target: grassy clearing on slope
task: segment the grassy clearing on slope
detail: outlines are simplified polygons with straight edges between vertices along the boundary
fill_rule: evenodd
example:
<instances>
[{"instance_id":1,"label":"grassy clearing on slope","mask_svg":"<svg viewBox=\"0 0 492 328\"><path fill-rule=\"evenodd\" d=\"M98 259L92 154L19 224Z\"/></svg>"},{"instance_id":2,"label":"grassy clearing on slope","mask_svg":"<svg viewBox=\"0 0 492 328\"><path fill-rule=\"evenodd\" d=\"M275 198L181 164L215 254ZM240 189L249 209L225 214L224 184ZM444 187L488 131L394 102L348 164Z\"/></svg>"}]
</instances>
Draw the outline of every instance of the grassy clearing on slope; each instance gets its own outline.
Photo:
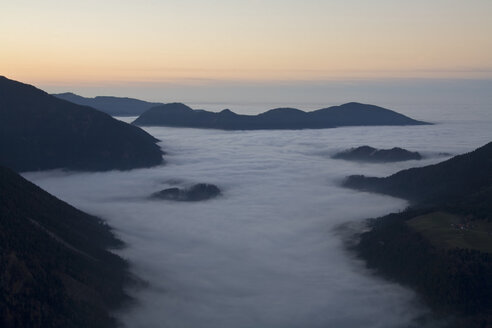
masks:
<instances>
[{"instance_id":1,"label":"grassy clearing on slope","mask_svg":"<svg viewBox=\"0 0 492 328\"><path fill-rule=\"evenodd\" d=\"M449 249L458 248L471 249L489 253L492 253L492 223L484 220L470 220L463 217L443 212L434 212L416 217L410 220L406 221L407 225L419 232L435 246L439 248Z\"/></svg>"}]
</instances>

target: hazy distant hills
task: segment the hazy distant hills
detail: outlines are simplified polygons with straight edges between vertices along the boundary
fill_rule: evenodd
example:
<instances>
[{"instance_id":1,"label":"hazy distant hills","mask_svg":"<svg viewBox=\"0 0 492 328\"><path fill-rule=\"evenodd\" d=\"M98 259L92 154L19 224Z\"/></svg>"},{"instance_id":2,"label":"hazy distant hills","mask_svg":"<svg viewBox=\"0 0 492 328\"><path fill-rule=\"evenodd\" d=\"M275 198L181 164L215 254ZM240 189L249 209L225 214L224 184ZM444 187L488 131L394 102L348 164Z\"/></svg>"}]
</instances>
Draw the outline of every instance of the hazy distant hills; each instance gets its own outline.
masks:
<instances>
[{"instance_id":1,"label":"hazy distant hills","mask_svg":"<svg viewBox=\"0 0 492 328\"><path fill-rule=\"evenodd\" d=\"M126 262L105 249L109 247L120 247L121 243L101 220L84 213L56 198L7 168L0 166L0 327L116 327L116 323L108 312L128 298L122 288L128 280Z\"/></svg>"},{"instance_id":2,"label":"hazy distant hills","mask_svg":"<svg viewBox=\"0 0 492 328\"><path fill-rule=\"evenodd\" d=\"M98 96L93 98L83 97L70 92L68 93L52 94L56 97L80 105L89 106L104 112L113 116L138 116L150 108L163 104L161 103L157 103L144 101L132 98L107 96Z\"/></svg>"},{"instance_id":3,"label":"hazy distant hills","mask_svg":"<svg viewBox=\"0 0 492 328\"><path fill-rule=\"evenodd\" d=\"M412 152L402 148L396 147L389 149L378 149L366 145L355 148L353 148L337 153L332 157L336 159L341 159L353 161L381 163L388 162L394 162L412 160L419 160L423 158L418 152Z\"/></svg>"},{"instance_id":4,"label":"hazy distant hills","mask_svg":"<svg viewBox=\"0 0 492 328\"><path fill-rule=\"evenodd\" d=\"M226 109L218 113L201 110L195 110L181 103L171 103L151 108L138 117L132 124L143 126L160 126L206 128L230 130L284 129L305 129L330 128L344 126L396 125L421 125L430 123L415 120L406 116L384 108L376 106L352 102L343 105L320 109L310 112L306 112L293 108L278 108L256 115L240 115Z\"/></svg>"},{"instance_id":5,"label":"hazy distant hills","mask_svg":"<svg viewBox=\"0 0 492 328\"><path fill-rule=\"evenodd\" d=\"M32 86L0 77L0 163L17 171L42 170L60 168L79 170L97 170L128 169L153 166L162 163L162 153L155 138L139 128L119 121L106 114L92 108L75 104L52 96Z\"/></svg>"}]
</instances>

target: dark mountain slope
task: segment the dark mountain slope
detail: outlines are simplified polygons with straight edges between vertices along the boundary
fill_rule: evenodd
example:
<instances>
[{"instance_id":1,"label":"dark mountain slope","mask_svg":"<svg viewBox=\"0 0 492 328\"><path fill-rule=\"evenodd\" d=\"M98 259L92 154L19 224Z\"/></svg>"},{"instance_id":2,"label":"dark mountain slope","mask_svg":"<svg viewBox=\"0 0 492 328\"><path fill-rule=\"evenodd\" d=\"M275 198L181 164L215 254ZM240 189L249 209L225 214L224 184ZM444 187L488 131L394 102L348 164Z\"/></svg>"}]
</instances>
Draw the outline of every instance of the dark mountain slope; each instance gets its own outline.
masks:
<instances>
[{"instance_id":1,"label":"dark mountain slope","mask_svg":"<svg viewBox=\"0 0 492 328\"><path fill-rule=\"evenodd\" d=\"M492 282L490 278L492 274L492 254L467 247L439 247L437 242L412 226L413 221L425 218L430 226L442 209L436 209L414 210L410 209L400 213L395 213L373 220L370 224L370 230L361 234L359 242L355 247L356 253L366 261L367 266L391 280L412 288L419 293L424 301L438 314L447 318L449 324L443 327L479 328L492 326ZM473 235L471 231L462 231L450 227L446 227L448 233L467 238ZM473 221L471 225L476 225L480 221Z\"/></svg>"},{"instance_id":2,"label":"dark mountain slope","mask_svg":"<svg viewBox=\"0 0 492 328\"><path fill-rule=\"evenodd\" d=\"M123 291L124 284L128 281L126 262L105 249L109 247L121 246L121 242L115 238L108 227L100 219L86 214L59 200L23 178L9 169L0 166L0 327L116 327L113 319L108 312L128 298Z\"/></svg>"},{"instance_id":3,"label":"dark mountain slope","mask_svg":"<svg viewBox=\"0 0 492 328\"><path fill-rule=\"evenodd\" d=\"M129 169L157 165L162 162L162 153L159 147L155 144L157 140L139 128L114 119L110 116L92 108L78 105L56 98L32 86L0 77L0 163L17 171L40 170L62 168L77 170L94 170Z\"/></svg>"},{"instance_id":4,"label":"dark mountain slope","mask_svg":"<svg viewBox=\"0 0 492 328\"><path fill-rule=\"evenodd\" d=\"M113 116L137 116L151 108L162 104L163 103L158 103L143 101L138 99L123 97L99 96L92 98L84 97L71 93L52 94L56 97L80 105L88 106L97 109Z\"/></svg>"},{"instance_id":5,"label":"dark mountain slope","mask_svg":"<svg viewBox=\"0 0 492 328\"><path fill-rule=\"evenodd\" d=\"M385 178L379 178L359 176L351 176L345 182L345 186L358 189L383 193L411 200L415 203L442 204L470 198L474 193L478 198L480 194L487 193L492 184L492 142L479 148L472 152L454 157L448 160L434 165L404 170Z\"/></svg>"},{"instance_id":6,"label":"dark mountain slope","mask_svg":"<svg viewBox=\"0 0 492 328\"><path fill-rule=\"evenodd\" d=\"M306 112L293 108L281 108L273 109L258 115L239 115L228 110L224 110L218 113L201 110L194 110L183 104L174 103L155 107L148 110L135 120L132 124L143 126L168 126L223 129L227 130L285 129L330 128L340 126L379 125L420 125L429 123L417 121L390 110L375 106L356 103L349 103L344 105L327 108L311 112Z\"/></svg>"},{"instance_id":7,"label":"dark mountain slope","mask_svg":"<svg viewBox=\"0 0 492 328\"><path fill-rule=\"evenodd\" d=\"M368 267L375 269L380 273L391 279L415 289L436 312L451 318L449 327L492 327L492 238L492 142L472 152L454 157L446 161L433 165L401 171L387 178L369 178L362 176L350 176L344 184L353 188L384 193L411 200L413 206L400 213L392 214L370 221L370 230L361 234L359 242L355 247L355 251L366 261Z\"/></svg>"}]
</instances>

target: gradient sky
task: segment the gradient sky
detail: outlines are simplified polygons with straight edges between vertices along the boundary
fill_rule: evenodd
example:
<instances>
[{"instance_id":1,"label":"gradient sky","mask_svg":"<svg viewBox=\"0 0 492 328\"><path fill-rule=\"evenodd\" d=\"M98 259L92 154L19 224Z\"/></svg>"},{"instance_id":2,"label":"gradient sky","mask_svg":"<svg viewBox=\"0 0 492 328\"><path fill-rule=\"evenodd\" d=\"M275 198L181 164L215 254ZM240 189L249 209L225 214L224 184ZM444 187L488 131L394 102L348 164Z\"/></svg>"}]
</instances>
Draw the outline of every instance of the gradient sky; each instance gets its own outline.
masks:
<instances>
[{"instance_id":1,"label":"gradient sky","mask_svg":"<svg viewBox=\"0 0 492 328\"><path fill-rule=\"evenodd\" d=\"M492 0L422 0L406 1L384 0L226 0L158 0L94 0L76 1L0 0L0 75L43 86L55 88L65 85L77 89L131 83L152 84L207 85L226 82L239 83L271 83L299 81L306 82L351 80L431 78L492 80Z\"/></svg>"}]
</instances>

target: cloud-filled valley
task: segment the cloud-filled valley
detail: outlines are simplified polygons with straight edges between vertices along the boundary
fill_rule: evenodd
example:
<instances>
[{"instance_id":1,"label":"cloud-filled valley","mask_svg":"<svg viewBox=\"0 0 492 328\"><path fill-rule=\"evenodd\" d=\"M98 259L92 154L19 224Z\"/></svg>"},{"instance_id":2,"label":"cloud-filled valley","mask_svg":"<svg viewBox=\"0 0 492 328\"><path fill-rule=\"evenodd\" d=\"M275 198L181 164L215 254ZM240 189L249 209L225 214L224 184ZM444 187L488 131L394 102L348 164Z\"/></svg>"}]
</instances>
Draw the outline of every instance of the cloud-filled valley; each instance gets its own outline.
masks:
<instances>
[{"instance_id":1,"label":"cloud-filled valley","mask_svg":"<svg viewBox=\"0 0 492 328\"><path fill-rule=\"evenodd\" d=\"M467 122L460 124L405 127L366 127L292 131L229 131L165 128L145 128L149 133L163 141L159 144L167 153L165 165L154 168L100 173L78 173L55 171L24 174L27 178L58 197L87 212L104 218L127 244L126 248L117 252L130 261L134 273L149 284L145 287L131 291L137 300L137 305L118 314L119 319L128 327L420 327L428 311L409 290L376 277L345 249L341 225L403 209L407 205L405 201L385 196L358 192L339 187L340 180L351 174L386 175L408 167L427 165L442 160L441 156L431 156L423 160L380 165L355 163L331 159L331 155L342 149L367 144L377 147L399 147L431 154L443 152L456 154L468 151L488 141L491 137L478 132L484 130L480 122ZM184 186L201 182L217 184L224 194L212 200L194 203L149 200L148 196L154 192L175 185Z\"/></svg>"}]
</instances>

